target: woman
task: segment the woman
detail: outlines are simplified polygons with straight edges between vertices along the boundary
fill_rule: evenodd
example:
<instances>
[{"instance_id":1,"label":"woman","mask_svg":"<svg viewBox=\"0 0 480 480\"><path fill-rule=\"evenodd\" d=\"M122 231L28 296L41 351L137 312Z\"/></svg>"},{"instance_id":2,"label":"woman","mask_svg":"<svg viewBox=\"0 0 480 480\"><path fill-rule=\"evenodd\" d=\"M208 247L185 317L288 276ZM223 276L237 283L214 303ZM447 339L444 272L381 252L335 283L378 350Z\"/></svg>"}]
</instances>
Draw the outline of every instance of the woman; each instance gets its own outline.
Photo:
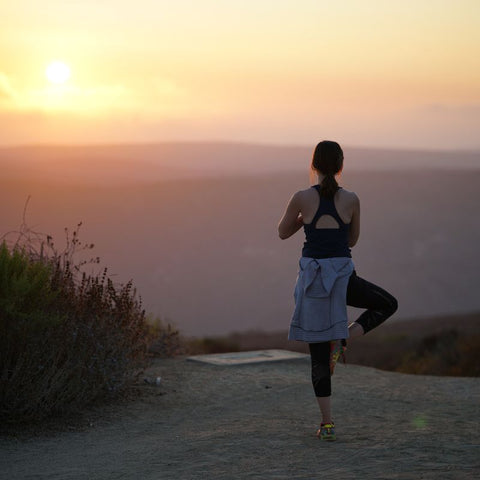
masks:
<instances>
[{"instance_id":1,"label":"woman","mask_svg":"<svg viewBox=\"0 0 480 480\"><path fill-rule=\"evenodd\" d=\"M360 232L360 203L356 194L339 187L336 178L343 169L343 151L338 143L331 141L322 141L316 147L312 159L311 168L318 178L318 183L293 195L279 224L278 231L281 239L287 239L304 227L305 238L295 292L295 309L290 328L289 339L308 342L311 358L312 382L322 418L317 435L322 440L336 440L335 429L331 414L331 378L336 363L341 356L345 362L346 338L354 338L365 334L382 323L397 310L397 300L383 289L357 276L351 257L350 248L356 245ZM348 326L346 304L366 309L357 320Z\"/></svg>"}]
</instances>

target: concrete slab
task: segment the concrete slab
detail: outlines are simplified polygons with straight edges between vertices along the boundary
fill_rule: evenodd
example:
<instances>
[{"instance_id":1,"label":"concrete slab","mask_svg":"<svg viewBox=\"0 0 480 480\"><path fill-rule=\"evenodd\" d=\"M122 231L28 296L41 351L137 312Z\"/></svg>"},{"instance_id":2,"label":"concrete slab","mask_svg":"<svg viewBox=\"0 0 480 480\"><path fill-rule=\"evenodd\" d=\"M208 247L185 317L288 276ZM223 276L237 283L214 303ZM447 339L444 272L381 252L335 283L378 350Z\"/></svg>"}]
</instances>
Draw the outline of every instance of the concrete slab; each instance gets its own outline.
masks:
<instances>
[{"instance_id":1,"label":"concrete slab","mask_svg":"<svg viewBox=\"0 0 480 480\"><path fill-rule=\"evenodd\" d=\"M191 356L187 358L189 360L218 365L238 365L264 362L281 361L296 359L301 359L308 358L308 355L301 353L284 350L269 349L267 350L263 350L225 353L219 354L208 354Z\"/></svg>"}]
</instances>

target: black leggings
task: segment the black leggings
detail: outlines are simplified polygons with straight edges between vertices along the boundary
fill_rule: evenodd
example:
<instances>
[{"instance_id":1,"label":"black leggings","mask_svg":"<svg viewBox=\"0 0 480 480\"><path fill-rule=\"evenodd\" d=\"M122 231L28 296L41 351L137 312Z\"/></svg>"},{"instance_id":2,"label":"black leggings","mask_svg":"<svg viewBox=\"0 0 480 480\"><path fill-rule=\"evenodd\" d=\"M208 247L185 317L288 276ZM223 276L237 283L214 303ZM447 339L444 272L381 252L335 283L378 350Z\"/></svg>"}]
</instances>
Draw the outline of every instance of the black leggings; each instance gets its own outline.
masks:
<instances>
[{"instance_id":1,"label":"black leggings","mask_svg":"<svg viewBox=\"0 0 480 480\"><path fill-rule=\"evenodd\" d=\"M398 307L397 300L390 294L380 287L373 284L357 276L355 270L350 277L347 289L347 305L359 308L367 308L355 322L361 325L365 334L382 323L394 313ZM330 354L330 342L322 342L320 343L310 343L309 346L311 358L312 376L312 382L316 397L325 397L331 395Z\"/></svg>"}]
</instances>

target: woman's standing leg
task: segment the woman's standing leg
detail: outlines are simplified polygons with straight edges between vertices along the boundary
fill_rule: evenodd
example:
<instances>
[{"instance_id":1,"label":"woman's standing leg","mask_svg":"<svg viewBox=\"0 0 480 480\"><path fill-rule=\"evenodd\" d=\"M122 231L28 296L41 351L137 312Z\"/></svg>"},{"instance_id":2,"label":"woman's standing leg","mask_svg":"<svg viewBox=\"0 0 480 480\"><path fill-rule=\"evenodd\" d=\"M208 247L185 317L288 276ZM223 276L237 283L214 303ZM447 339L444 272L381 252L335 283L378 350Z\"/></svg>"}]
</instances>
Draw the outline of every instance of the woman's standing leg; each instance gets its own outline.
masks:
<instances>
[{"instance_id":1,"label":"woman's standing leg","mask_svg":"<svg viewBox=\"0 0 480 480\"><path fill-rule=\"evenodd\" d=\"M309 346L311 358L311 373L312 383L317 401L319 405L322 417L321 423L332 423L330 397L331 399L331 388L330 359L330 342L323 342L319 343L310 343Z\"/></svg>"},{"instance_id":2,"label":"woman's standing leg","mask_svg":"<svg viewBox=\"0 0 480 480\"><path fill-rule=\"evenodd\" d=\"M355 322L349 326L350 338L362 335L381 324L397 310L397 302L395 298L383 289L359 277L353 272L349 280L347 291L347 305L366 309ZM321 423L333 425L331 410L331 342L309 343L311 359L312 383L320 409L322 418ZM334 432L329 439L335 439ZM339 340L340 346L343 341Z\"/></svg>"},{"instance_id":3,"label":"woman's standing leg","mask_svg":"<svg viewBox=\"0 0 480 480\"><path fill-rule=\"evenodd\" d=\"M367 309L360 315L358 319L349 326L350 339L367 333L381 324L397 310L398 306L397 300L389 293L380 287L359 277L354 270L350 278L347 289L347 305L359 308Z\"/></svg>"}]
</instances>

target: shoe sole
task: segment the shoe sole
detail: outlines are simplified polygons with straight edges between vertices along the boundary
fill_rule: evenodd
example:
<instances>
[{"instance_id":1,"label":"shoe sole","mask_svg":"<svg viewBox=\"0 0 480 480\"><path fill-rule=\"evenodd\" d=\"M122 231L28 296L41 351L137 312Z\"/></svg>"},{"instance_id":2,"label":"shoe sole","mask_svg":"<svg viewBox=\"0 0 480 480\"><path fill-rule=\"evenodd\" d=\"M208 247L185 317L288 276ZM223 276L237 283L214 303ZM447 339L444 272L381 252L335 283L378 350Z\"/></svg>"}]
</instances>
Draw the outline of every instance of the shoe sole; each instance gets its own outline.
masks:
<instances>
[{"instance_id":1,"label":"shoe sole","mask_svg":"<svg viewBox=\"0 0 480 480\"><path fill-rule=\"evenodd\" d=\"M323 441L334 441L336 440L336 436L335 434L323 435L323 436L318 433L317 434L317 438L318 438Z\"/></svg>"}]
</instances>

